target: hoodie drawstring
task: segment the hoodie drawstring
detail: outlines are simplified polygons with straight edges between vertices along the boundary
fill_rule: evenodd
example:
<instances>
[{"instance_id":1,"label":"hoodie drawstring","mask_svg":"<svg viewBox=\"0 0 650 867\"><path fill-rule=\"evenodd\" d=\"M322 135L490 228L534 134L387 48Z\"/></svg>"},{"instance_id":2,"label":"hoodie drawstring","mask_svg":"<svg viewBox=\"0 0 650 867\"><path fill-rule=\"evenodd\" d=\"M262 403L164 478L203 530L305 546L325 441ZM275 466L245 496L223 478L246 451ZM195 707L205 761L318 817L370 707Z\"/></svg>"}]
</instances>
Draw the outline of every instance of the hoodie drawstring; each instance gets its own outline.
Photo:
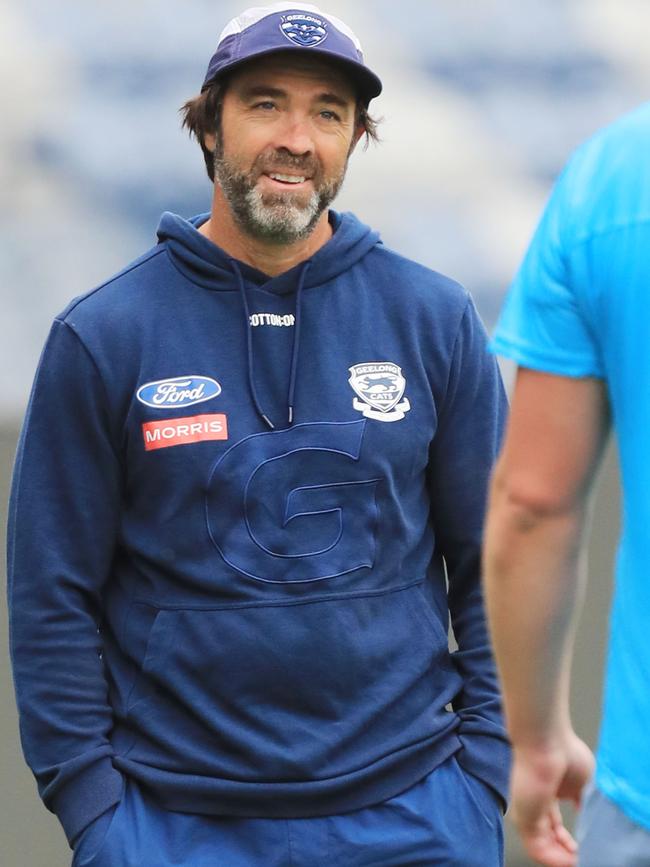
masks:
<instances>
[{"instance_id":1,"label":"hoodie drawstring","mask_svg":"<svg viewBox=\"0 0 650 867\"><path fill-rule=\"evenodd\" d=\"M243 277L237 260L230 258L229 262L236 277L244 311L247 340L247 355L249 388L254 405L259 416L272 431L276 428L264 410L259 399L255 382L253 337L249 304ZM297 367L300 339L301 305L302 291L310 262L306 262L300 273L296 293L295 319L288 394L288 424L293 425L295 391L297 376Z\"/></svg>"},{"instance_id":2,"label":"hoodie drawstring","mask_svg":"<svg viewBox=\"0 0 650 867\"><path fill-rule=\"evenodd\" d=\"M307 260L300 273L296 294L294 332L292 352L288 394L288 421L289 425L293 425L295 391L297 376L297 367L300 342L302 294L307 272L311 263Z\"/></svg>"}]
</instances>

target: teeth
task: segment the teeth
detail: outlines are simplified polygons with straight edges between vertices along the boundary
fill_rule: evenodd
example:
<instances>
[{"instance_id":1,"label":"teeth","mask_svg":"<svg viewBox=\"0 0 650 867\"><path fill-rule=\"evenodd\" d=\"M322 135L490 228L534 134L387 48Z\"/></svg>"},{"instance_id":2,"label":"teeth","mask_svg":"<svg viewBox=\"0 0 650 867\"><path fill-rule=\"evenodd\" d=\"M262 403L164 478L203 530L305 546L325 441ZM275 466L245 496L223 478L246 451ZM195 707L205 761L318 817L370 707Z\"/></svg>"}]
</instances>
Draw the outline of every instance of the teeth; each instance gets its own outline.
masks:
<instances>
[{"instance_id":1,"label":"teeth","mask_svg":"<svg viewBox=\"0 0 650 867\"><path fill-rule=\"evenodd\" d=\"M273 173L269 175L272 179L284 182L296 184L304 182L307 179L303 176L295 176L276 173Z\"/></svg>"}]
</instances>

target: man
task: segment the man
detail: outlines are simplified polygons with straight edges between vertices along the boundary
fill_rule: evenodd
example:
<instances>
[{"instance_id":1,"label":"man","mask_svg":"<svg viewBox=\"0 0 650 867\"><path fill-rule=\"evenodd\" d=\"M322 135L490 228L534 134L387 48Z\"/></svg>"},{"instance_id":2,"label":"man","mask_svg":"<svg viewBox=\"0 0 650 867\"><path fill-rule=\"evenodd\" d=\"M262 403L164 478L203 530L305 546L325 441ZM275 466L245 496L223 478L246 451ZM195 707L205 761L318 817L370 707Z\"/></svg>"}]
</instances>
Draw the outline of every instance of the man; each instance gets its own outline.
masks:
<instances>
[{"instance_id":1,"label":"man","mask_svg":"<svg viewBox=\"0 0 650 867\"><path fill-rule=\"evenodd\" d=\"M506 442L493 479L485 553L487 601L515 760L512 778L513 815L529 852L539 863L558 866L576 864L576 845L563 826L556 803L563 797L578 803L593 766L592 754L572 730L568 702L569 673L574 626L581 596L580 561L589 508L589 498L612 418L618 437L624 494L624 527L619 551L602 724L594 788L585 799L578 829L580 866L622 867L650 863L650 652L647 638L650 609L648 566L650 562L650 465L646 448L650 429L650 367L647 349L650 267L650 103L590 139L574 155L557 184L501 316L492 348L520 364Z\"/></svg>"},{"instance_id":2,"label":"man","mask_svg":"<svg viewBox=\"0 0 650 867\"><path fill-rule=\"evenodd\" d=\"M211 213L190 221L164 214L156 247L111 280L72 304L57 319L41 360L17 459L12 505L10 562L13 654L25 750L46 805L57 813L75 850L77 866L246 865L496 865L502 862L501 810L508 757L481 598L479 570L483 502L505 412L502 387L481 326L467 293L451 281L391 252L355 217L328 209L341 184L350 154L364 131L374 134L367 103L381 91L380 80L364 65L358 41L345 24L311 6L276 5L247 11L225 27L199 96L185 104L184 121L199 140L215 185ZM459 649L450 655L446 638L450 613Z\"/></svg>"}]
</instances>

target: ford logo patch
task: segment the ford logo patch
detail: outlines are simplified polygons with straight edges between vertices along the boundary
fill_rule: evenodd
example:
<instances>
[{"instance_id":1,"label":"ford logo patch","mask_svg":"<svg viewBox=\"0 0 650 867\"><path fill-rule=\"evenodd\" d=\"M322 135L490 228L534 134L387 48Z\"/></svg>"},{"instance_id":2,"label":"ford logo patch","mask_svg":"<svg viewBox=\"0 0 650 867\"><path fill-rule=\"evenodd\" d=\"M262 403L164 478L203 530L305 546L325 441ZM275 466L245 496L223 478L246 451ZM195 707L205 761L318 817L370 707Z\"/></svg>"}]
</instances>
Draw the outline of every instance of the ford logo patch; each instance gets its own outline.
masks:
<instances>
[{"instance_id":1,"label":"ford logo patch","mask_svg":"<svg viewBox=\"0 0 650 867\"><path fill-rule=\"evenodd\" d=\"M141 386L135 395L139 401L147 406L159 409L180 408L200 403L211 399L221 394L221 386L217 381L209 377L188 375L147 383Z\"/></svg>"}]
</instances>

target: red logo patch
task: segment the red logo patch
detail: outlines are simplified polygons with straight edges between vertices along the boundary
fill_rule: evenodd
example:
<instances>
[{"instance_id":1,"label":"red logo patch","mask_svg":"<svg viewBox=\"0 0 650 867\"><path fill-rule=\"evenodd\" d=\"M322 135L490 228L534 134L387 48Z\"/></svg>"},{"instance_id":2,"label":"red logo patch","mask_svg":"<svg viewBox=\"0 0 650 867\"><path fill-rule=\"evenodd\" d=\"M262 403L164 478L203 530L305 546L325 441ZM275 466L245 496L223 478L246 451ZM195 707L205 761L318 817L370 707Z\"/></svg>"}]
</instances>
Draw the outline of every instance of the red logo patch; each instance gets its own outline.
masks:
<instances>
[{"instance_id":1,"label":"red logo patch","mask_svg":"<svg viewBox=\"0 0 650 867\"><path fill-rule=\"evenodd\" d=\"M226 414L205 414L143 423L142 428L145 447L146 451L209 440L228 440L227 419Z\"/></svg>"}]
</instances>

